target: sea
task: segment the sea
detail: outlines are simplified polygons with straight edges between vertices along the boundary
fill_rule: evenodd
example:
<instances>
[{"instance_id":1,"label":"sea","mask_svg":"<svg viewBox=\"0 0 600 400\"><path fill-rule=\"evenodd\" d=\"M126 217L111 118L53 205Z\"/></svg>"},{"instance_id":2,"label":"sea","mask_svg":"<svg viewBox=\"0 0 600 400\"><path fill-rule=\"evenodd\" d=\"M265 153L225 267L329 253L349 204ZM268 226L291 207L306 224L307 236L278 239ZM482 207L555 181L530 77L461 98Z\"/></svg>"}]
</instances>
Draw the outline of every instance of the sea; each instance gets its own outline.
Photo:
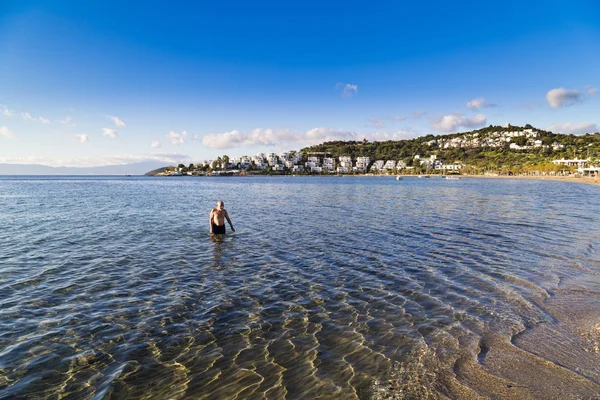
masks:
<instances>
[{"instance_id":1,"label":"sea","mask_svg":"<svg viewBox=\"0 0 600 400\"><path fill-rule=\"evenodd\" d=\"M381 177L124 177L104 176L40 177L4 176L0 178L0 399L294 399L473 398L594 398L600 388L600 186L540 180L463 178L458 180ZM209 212L222 199L236 229L216 238L209 235Z\"/></svg>"}]
</instances>

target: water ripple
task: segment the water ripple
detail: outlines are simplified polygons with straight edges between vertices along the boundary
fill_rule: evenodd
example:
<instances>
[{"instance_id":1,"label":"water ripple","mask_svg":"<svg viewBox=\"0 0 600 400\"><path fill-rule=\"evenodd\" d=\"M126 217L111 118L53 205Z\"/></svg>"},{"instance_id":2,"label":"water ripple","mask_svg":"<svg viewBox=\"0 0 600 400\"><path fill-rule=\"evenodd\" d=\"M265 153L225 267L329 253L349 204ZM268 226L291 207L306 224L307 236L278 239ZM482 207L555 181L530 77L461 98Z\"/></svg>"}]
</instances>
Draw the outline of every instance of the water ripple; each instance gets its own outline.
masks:
<instances>
[{"instance_id":1,"label":"water ripple","mask_svg":"<svg viewBox=\"0 0 600 400\"><path fill-rule=\"evenodd\" d=\"M573 398L600 392L600 328L593 323L600 314L599 210L596 187L544 181L433 180L368 178L263 178L216 179L102 178L0 179L0 236L2 247L0 266L0 398L233 398L431 398L479 396L513 398L552 396L553 385L542 386L527 374L513 374L505 364L509 358L560 384L569 383ZM206 225L207 213L218 199L223 199L237 229L235 234L211 241Z\"/></svg>"}]
</instances>

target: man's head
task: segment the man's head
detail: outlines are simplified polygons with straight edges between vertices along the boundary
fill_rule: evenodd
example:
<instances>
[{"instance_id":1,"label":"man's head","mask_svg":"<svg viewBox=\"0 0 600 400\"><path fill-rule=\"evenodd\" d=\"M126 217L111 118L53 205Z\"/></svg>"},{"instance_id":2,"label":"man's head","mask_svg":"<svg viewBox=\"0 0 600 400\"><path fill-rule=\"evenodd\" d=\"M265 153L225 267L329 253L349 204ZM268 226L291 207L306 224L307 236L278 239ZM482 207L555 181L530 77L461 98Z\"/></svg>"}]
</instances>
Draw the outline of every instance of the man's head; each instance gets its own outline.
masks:
<instances>
[{"instance_id":1,"label":"man's head","mask_svg":"<svg viewBox=\"0 0 600 400\"><path fill-rule=\"evenodd\" d=\"M222 209L224 208L224 204L223 201L219 200L217 203L217 207L218 209Z\"/></svg>"}]
</instances>

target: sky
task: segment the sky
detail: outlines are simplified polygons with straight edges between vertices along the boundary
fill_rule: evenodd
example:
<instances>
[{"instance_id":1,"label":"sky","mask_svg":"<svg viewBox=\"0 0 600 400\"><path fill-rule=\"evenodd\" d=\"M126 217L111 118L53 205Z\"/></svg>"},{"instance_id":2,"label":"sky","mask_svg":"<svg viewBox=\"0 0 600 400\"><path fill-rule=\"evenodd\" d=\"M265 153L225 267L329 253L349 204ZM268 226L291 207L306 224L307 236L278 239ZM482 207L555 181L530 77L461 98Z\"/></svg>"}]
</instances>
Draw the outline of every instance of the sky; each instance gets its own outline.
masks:
<instances>
[{"instance_id":1,"label":"sky","mask_svg":"<svg viewBox=\"0 0 600 400\"><path fill-rule=\"evenodd\" d=\"M330 140L401 140L425 135L468 131L490 125L530 125L555 132L580 134L600 131L600 1L475 1L372 2L276 1L180 2L29 0L1 0L0 5L0 163L20 163L78 167L120 164L154 160L171 164L211 160L226 154L231 157L293 150Z\"/></svg>"}]
</instances>

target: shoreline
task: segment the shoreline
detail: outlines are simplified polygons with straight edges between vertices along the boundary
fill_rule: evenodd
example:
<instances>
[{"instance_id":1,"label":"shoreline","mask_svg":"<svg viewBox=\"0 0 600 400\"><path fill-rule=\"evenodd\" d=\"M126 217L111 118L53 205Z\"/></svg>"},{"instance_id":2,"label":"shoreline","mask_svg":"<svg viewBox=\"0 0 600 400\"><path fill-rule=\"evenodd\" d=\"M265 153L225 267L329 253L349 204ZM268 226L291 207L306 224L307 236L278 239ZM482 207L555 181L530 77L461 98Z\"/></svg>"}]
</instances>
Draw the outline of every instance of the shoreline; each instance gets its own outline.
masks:
<instances>
[{"instance_id":1,"label":"shoreline","mask_svg":"<svg viewBox=\"0 0 600 400\"><path fill-rule=\"evenodd\" d=\"M484 175L461 175L461 178L469 178L502 179L519 179L542 180L548 180L559 181L572 182L595 185L600 185L600 179L599 177L595 183L595 178L591 177L582 177L560 176L508 176L500 175L496 176Z\"/></svg>"}]
</instances>

